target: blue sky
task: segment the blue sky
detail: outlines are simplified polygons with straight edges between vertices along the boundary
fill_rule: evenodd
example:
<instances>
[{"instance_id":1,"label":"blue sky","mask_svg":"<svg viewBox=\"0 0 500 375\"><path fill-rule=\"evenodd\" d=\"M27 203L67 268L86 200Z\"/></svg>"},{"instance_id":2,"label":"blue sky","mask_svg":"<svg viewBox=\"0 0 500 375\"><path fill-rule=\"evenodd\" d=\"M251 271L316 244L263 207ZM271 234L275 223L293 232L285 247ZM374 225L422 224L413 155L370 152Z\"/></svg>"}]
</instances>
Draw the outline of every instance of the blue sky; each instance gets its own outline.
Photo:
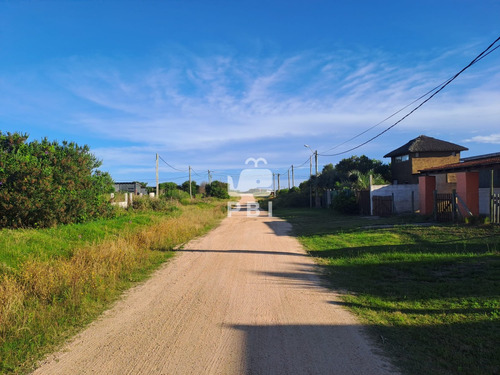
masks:
<instances>
[{"instance_id":1,"label":"blue sky","mask_svg":"<svg viewBox=\"0 0 500 375\"><path fill-rule=\"evenodd\" d=\"M243 169L247 158L266 158L268 169L285 174L290 165L300 166L311 154L304 144L320 151L319 164L336 163L343 158L362 154L382 160L383 155L422 134L454 142L469 148L463 157L500 151L500 48L472 67L414 114L382 136L355 151L335 156L322 156L342 152L365 141L392 124L411 108L352 141L327 151L378 123L455 74L500 35L500 0L404 1L373 1L67 1L0 1L0 131L27 132L32 139L68 140L87 145L104 162L101 169L109 172L116 181L137 180L155 184L155 153L182 172L177 172L161 162L160 181L185 181L189 164L194 168L196 181L206 180L206 170L213 170L220 180ZM296 171L297 180L309 174L308 162Z\"/></svg>"}]
</instances>

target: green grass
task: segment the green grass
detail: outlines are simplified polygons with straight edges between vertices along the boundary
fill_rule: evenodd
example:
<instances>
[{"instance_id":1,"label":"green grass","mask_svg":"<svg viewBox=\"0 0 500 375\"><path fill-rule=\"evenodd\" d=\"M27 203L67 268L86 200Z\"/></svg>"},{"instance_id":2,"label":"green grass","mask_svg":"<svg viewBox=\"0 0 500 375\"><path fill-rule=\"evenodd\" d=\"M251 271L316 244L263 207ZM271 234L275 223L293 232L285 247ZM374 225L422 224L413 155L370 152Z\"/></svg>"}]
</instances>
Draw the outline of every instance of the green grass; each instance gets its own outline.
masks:
<instances>
[{"instance_id":1,"label":"green grass","mask_svg":"<svg viewBox=\"0 0 500 375\"><path fill-rule=\"evenodd\" d=\"M145 212L139 212L120 210L118 216L112 219L103 219L81 224L74 224L44 229L0 229L0 273L7 268L18 269L19 265L31 257L48 260L53 257L70 257L74 249L87 245L96 244L109 239L135 234L146 226L153 225L168 217L177 217L182 211L174 206L170 213L161 213L149 211Z\"/></svg>"},{"instance_id":2,"label":"green grass","mask_svg":"<svg viewBox=\"0 0 500 375\"><path fill-rule=\"evenodd\" d=\"M354 311L369 326L377 339L392 356L395 362L408 374L500 374L500 355L498 343L500 339L500 226L439 225L435 226L401 225L408 221L419 221L414 217L396 217L378 220L336 215L327 210L279 210L277 214L292 223L296 234L309 252L320 264L331 287L343 291L343 305ZM381 225L395 224L389 228Z\"/></svg>"},{"instance_id":3,"label":"green grass","mask_svg":"<svg viewBox=\"0 0 500 375\"><path fill-rule=\"evenodd\" d=\"M0 233L0 373L4 374L29 372L35 362L45 354L53 350L65 340L94 319L114 301L122 292L133 284L144 279L161 264L173 256L172 248L208 231L225 216L225 202L209 202L180 206L162 213L148 211L136 212L124 211L118 218L47 229L29 230L4 230Z\"/></svg>"}]
</instances>

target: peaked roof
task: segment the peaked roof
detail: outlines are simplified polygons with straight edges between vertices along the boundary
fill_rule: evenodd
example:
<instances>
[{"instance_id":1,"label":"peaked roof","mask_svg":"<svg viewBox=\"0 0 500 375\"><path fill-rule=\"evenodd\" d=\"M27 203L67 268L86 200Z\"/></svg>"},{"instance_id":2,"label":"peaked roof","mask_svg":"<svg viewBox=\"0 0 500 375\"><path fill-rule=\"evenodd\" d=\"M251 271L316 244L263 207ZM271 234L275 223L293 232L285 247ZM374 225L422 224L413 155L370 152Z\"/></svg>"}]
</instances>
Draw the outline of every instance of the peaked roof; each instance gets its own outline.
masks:
<instances>
[{"instance_id":1,"label":"peaked roof","mask_svg":"<svg viewBox=\"0 0 500 375\"><path fill-rule=\"evenodd\" d=\"M410 141L406 144L402 146L397 149L392 151L383 157L391 157L403 155L411 153L420 152L444 152L448 151L453 152L465 151L469 149L468 148L455 144L430 137L424 135L420 135L420 136Z\"/></svg>"}]
</instances>

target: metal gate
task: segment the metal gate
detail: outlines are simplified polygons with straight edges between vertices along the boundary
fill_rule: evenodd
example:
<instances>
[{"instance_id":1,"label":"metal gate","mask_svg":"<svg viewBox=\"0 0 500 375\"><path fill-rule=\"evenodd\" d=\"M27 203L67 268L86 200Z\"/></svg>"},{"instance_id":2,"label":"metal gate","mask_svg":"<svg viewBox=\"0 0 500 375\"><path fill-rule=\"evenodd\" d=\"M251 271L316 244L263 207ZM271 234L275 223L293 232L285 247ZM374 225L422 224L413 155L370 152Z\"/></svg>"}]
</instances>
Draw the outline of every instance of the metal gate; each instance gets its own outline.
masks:
<instances>
[{"instance_id":1,"label":"metal gate","mask_svg":"<svg viewBox=\"0 0 500 375\"><path fill-rule=\"evenodd\" d=\"M372 197L373 203L373 215L382 217L384 216L388 216L392 215L393 211L393 197L391 196L374 196Z\"/></svg>"},{"instance_id":2,"label":"metal gate","mask_svg":"<svg viewBox=\"0 0 500 375\"><path fill-rule=\"evenodd\" d=\"M490 197L490 219L491 223L500 224L500 194L492 194Z\"/></svg>"},{"instance_id":3,"label":"metal gate","mask_svg":"<svg viewBox=\"0 0 500 375\"><path fill-rule=\"evenodd\" d=\"M441 194L435 193L435 206L434 210L435 220L440 221L455 221L457 217L457 211L456 196L453 194Z\"/></svg>"}]
</instances>

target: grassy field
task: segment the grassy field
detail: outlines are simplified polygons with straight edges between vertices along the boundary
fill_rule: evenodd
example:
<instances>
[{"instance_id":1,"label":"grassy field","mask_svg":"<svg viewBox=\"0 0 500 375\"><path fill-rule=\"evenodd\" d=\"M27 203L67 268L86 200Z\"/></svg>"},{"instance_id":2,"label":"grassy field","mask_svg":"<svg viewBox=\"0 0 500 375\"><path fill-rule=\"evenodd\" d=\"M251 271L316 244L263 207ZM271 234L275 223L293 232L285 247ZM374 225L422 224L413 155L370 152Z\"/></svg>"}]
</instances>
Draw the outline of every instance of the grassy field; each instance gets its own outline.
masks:
<instances>
[{"instance_id":1,"label":"grassy field","mask_svg":"<svg viewBox=\"0 0 500 375\"><path fill-rule=\"evenodd\" d=\"M295 232L310 254L316 258L332 287L343 292L343 305L354 311L369 327L374 336L392 355L396 363L408 374L465 374L484 375L500 374L500 226L441 225L437 226L402 225L407 222L415 222L415 217L398 217L376 220L365 218L338 216L327 210L305 210L276 210L275 214L291 222ZM381 224L395 224L392 228Z\"/></svg>"},{"instance_id":2,"label":"grassy field","mask_svg":"<svg viewBox=\"0 0 500 375\"><path fill-rule=\"evenodd\" d=\"M188 205L172 204L171 208L161 213L150 211L135 212L125 211L116 218L75 225L62 226L55 228L32 230L0 230L0 373L24 373L29 371L35 361L94 319L127 288L146 277L155 269L173 255L172 249L215 226L225 215L225 202L213 201Z\"/></svg>"}]
</instances>

